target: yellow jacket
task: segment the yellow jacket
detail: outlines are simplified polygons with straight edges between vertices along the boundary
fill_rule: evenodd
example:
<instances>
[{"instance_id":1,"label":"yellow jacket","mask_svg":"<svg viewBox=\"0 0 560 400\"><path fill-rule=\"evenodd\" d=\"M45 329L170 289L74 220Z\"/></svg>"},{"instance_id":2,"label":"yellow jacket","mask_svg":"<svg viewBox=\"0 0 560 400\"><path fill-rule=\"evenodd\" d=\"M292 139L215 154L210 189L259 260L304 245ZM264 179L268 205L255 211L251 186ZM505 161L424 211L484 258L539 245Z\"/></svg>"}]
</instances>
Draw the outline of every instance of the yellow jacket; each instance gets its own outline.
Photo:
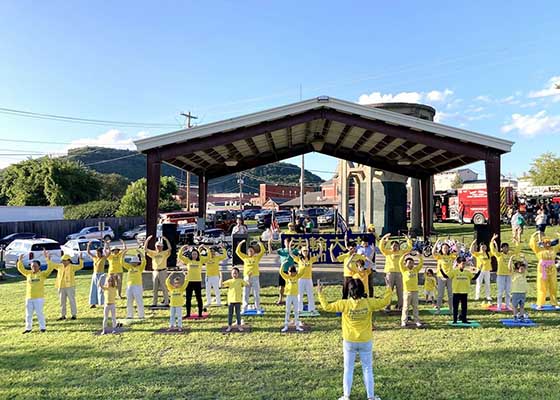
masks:
<instances>
[{"instance_id":1,"label":"yellow jacket","mask_svg":"<svg viewBox=\"0 0 560 400\"><path fill-rule=\"evenodd\" d=\"M233 278L222 282L222 286L228 288L228 293L227 298L228 304L237 303L242 303L242 292L243 288L249 284L244 280L240 278L235 279Z\"/></svg>"},{"instance_id":2,"label":"yellow jacket","mask_svg":"<svg viewBox=\"0 0 560 400\"><path fill-rule=\"evenodd\" d=\"M424 286L424 290L432 292L435 291L436 287L436 281L435 277L431 276L425 275Z\"/></svg>"},{"instance_id":3,"label":"yellow jacket","mask_svg":"<svg viewBox=\"0 0 560 400\"><path fill-rule=\"evenodd\" d=\"M554 246L550 246L548 249L543 247L539 247L537 241L537 234L533 234L530 239L529 246L536 256L539 262L539 266L541 263L541 261L555 261L556 253L560 252L560 243Z\"/></svg>"},{"instance_id":4,"label":"yellow jacket","mask_svg":"<svg viewBox=\"0 0 560 400\"><path fill-rule=\"evenodd\" d=\"M213 257L210 253L207 257L203 257L203 261L206 267L206 277L215 277L220 275L220 263L227 258L227 254L225 252L222 254L218 254Z\"/></svg>"},{"instance_id":5,"label":"yellow jacket","mask_svg":"<svg viewBox=\"0 0 560 400\"><path fill-rule=\"evenodd\" d=\"M441 254L434 254L434 258L437 262L437 277L444 279L442 278L444 278L441 272L442 268L447 275L452 270L454 261L456 260L457 256L454 254L449 254L445 255Z\"/></svg>"},{"instance_id":6,"label":"yellow jacket","mask_svg":"<svg viewBox=\"0 0 560 400\"><path fill-rule=\"evenodd\" d=\"M294 255L293 258L294 262L298 264L298 272L302 273L301 279L312 279L312 270L313 264L318 261L318 257L312 256L307 260L302 257L304 256L298 256Z\"/></svg>"},{"instance_id":7,"label":"yellow jacket","mask_svg":"<svg viewBox=\"0 0 560 400\"><path fill-rule=\"evenodd\" d=\"M367 293L368 292L369 293L368 289L369 287L369 275L371 275L373 271L369 268L361 271L359 269L355 274L354 272L353 278L361 280Z\"/></svg>"},{"instance_id":8,"label":"yellow jacket","mask_svg":"<svg viewBox=\"0 0 560 400\"><path fill-rule=\"evenodd\" d=\"M145 269L146 265L146 260L145 253L141 250L133 249L122 252L122 256L121 263L123 268L127 270L127 286L143 286L142 275ZM141 260L141 264L137 266L129 263L125 261L125 256L130 252L135 252L142 255Z\"/></svg>"},{"instance_id":9,"label":"yellow jacket","mask_svg":"<svg viewBox=\"0 0 560 400\"><path fill-rule=\"evenodd\" d=\"M169 292L170 300L170 307L180 307L186 303L185 295L185 290L188 283L188 279L185 279L182 285L178 287L174 287L171 282L171 275L169 275L166 280L165 284Z\"/></svg>"},{"instance_id":10,"label":"yellow jacket","mask_svg":"<svg viewBox=\"0 0 560 400\"><path fill-rule=\"evenodd\" d=\"M468 294L471 281L475 275L471 272L466 270L461 271L460 269L452 269L447 275L453 280L452 285L452 289L453 293L462 294Z\"/></svg>"},{"instance_id":11,"label":"yellow jacket","mask_svg":"<svg viewBox=\"0 0 560 400\"><path fill-rule=\"evenodd\" d=\"M123 268L121 260L121 256L122 250L117 254L110 254L107 256L107 260L109 264L108 273L110 274L114 274L123 273Z\"/></svg>"},{"instance_id":12,"label":"yellow jacket","mask_svg":"<svg viewBox=\"0 0 560 400\"><path fill-rule=\"evenodd\" d=\"M47 264L49 268L53 268L57 270L57 275L55 283L55 288L66 288L75 287L75 272L83 268L83 260L80 260L78 265L71 264L71 263L66 266L61 263L55 263L50 260L47 260Z\"/></svg>"},{"instance_id":13,"label":"yellow jacket","mask_svg":"<svg viewBox=\"0 0 560 400\"><path fill-rule=\"evenodd\" d=\"M108 260L105 256L100 257L94 256L92 257L93 265L93 273L104 273L106 261Z\"/></svg>"},{"instance_id":14,"label":"yellow jacket","mask_svg":"<svg viewBox=\"0 0 560 400\"><path fill-rule=\"evenodd\" d=\"M26 270L22 262L18 260L17 265L17 269L22 275L26 277L26 299L36 299L44 297L44 283L46 279L52 272L54 268L52 264L48 266L47 270L35 273L31 270Z\"/></svg>"},{"instance_id":15,"label":"yellow jacket","mask_svg":"<svg viewBox=\"0 0 560 400\"><path fill-rule=\"evenodd\" d=\"M146 255L152 259L152 270L158 271L167 269L167 261L171 254L171 252L168 248L168 250L158 252L158 251L146 249Z\"/></svg>"},{"instance_id":16,"label":"yellow jacket","mask_svg":"<svg viewBox=\"0 0 560 400\"><path fill-rule=\"evenodd\" d=\"M328 312L342 312L342 329L343 339L350 342L369 342L372 338L372 312L383 309L391 302L392 292L388 287L382 299L371 298L339 300L332 303L328 303L325 298L323 292L319 293L319 298L322 308Z\"/></svg>"},{"instance_id":17,"label":"yellow jacket","mask_svg":"<svg viewBox=\"0 0 560 400\"><path fill-rule=\"evenodd\" d=\"M495 257L497 261L497 275L506 276L512 275L509 269L508 262L506 259L507 255L497 249L497 248L493 242L490 247L490 252L491 256Z\"/></svg>"},{"instance_id":18,"label":"yellow jacket","mask_svg":"<svg viewBox=\"0 0 560 400\"><path fill-rule=\"evenodd\" d=\"M178 255L179 260L187 267L187 271L188 273L187 277L188 281L197 282L202 282L202 271L203 261L202 259L195 261L190 259L179 252Z\"/></svg>"},{"instance_id":19,"label":"yellow jacket","mask_svg":"<svg viewBox=\"0 0 560 400\"><path fill-rule=\"evenodd\" d=\"M257 277L260 275L259 270L259 265L260 261L264 255L265 251L263 244L259 242L260 251L253 256L249 256L241 251L241 243L239 243L236 249L236 253L242 260L244 264L243 273L244 277L248 277L250 272L252 277Z\"/></svg>"},{"instance_id":20,"label":"yellow jacket","mask_svg":"<svg viewBox=\"0 0 560 400\"><path fill-rule=\"evenodd\" d=\"M479 269L484 272L488 272L492 270L491 255L487 255L486 252L478 251L480 252L473 252L472 254L473 256L476 260L476 264Z\"/></svg>"},{"instance_id":21,"label":"yellow jacket","mask_svg":"<svg viewBox=\"0 0 560 400\"><path fill-rule=\"evenodd\" d=\"M352 277L358 272L358 268L356 262L361 259L366 260L365 256L354 253L353 257L350 253L343 253L338 255L336 259L339 262L343 262L344 271L343 274L344 277Z\"/></svg>"},{"instance_id":22,"label":"yellow jacket","mask_svg":"<svg viewBox=\"0 0 560 400\"><path fill-rule=\"evenodd\" d=\"M423 266L424 261L423 258L420 258L417 266L411 269L406 268L405 261L406 255L403 255L400 259L399 263L401 274L402 272L402 278L404 291L409 292L418 292L418 275Z\"/></svg>"},{"instance_id":23,"label":"yellow jacket","mask_svg":"<svg viewBox=\"0 0 560 400\"><path fill-rule=\"evenodd\" d=\"M305 271L300 269L296 275L292 276L288 273L284 272L282 267L280 267L279 272L282 278L286 281L284 294L289 295L296 296L299 294L299 290L298 283L299 279L303 277Z\"/></svg>"},{"instance_id":24,"label":"yellow jacket","mask_svg":"<svg viewBox=\"0 0 560 400\"><path fill-rule=\"evenodd\" d=\"M379 248L381 252L385 257L385 262L384 273L391 273L400 272L399 262L401 257L408 252L409 252L412 247L412 242L408 237L406 240L406 248L394 251L386 247L386 245L389 239L388 238L380 240Z\"/></svg>"}]
</instances>

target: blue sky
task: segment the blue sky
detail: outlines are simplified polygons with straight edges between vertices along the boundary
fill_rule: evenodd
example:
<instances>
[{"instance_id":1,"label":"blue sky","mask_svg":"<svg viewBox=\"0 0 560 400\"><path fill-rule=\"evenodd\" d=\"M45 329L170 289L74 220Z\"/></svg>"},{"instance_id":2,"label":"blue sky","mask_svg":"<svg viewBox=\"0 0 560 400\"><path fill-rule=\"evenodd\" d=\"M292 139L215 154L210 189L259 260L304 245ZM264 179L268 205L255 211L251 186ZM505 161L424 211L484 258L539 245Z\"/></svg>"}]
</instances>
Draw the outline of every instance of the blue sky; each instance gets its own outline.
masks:
<instances>
[{"instance_id":1,"label":"blue sky","mask_svg":"<svg viewBox=\"0 0 560 400\"><path fill-rule=\"evenodd\" d=\"M86 143L129 148L133 139L177 130L184 121L179 112L192 110L202 124L300 100L300 84L303 98L326 95L356 102L401 100L426 102L437 108L439 122L516 141L513 152L503 157L503 174L519 175L529 169L531 160L543 152L560 150L560 92L551 89L560 79L559 22L560 2L506 2L470 1L460 5L448 1L423 3L402 1L382 2L287 1L273 2L246 1L242 2L62 2L3 1L0 5L0 108L105 120L142 122L136 126L78 124L20 117L0 112L0 167L34 154L63 153L70 147ZM314 154L306 156L306 167L327 178L337 165L335 160ZM483 173L483 165L475 164L472 168ZM163 125L139 126L146 123Z\"/></svg>"}]
</instances>

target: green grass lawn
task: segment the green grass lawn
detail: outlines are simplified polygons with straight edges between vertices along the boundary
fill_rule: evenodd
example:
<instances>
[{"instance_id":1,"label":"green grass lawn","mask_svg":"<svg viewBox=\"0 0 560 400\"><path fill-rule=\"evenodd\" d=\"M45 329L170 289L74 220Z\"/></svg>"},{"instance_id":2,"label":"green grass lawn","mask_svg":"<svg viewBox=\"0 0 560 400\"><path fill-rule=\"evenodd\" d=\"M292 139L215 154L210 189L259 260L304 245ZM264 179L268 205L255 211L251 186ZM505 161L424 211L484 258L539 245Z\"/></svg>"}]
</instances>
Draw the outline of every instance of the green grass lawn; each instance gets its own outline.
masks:
<instances>
[{"instance_id":1,"label":"green grass lawn","mask_svg":"<svg viewBox=\"0 0 560 400\"><path fill-rule=\"evenodd\" d=\"M120 335L94 336L93 332L101 327L102 309L88 309L88 296L90 273L86 271L77 277L79 320L58 322L58 301L52 277L46 284L47 334L37 333L37 324L32 334L20 335L23 328L25 283L19 280L0 283L0 399L72 398L156 399L338 399L342 389L342 359L340 319L334 315L322 313L321 317L306 320L313 326L310 334L285 335L278 332L282 326L284 309L273 304L276 300L276 288L263 289L265 316L245 319L253 328L252 333L223 335L219 331L226 321L226 308L211 308L211 319L188 323L190 333L179 336L154 335L154 331L169 324L166 311L148 312L146 321L132 325L130 330ZM472 301L470 317L481 322L482 329L454 329L446 325L447 317L421 313L421 317L430 327L424 330L400 330L398 316L376 315L374 338L376 393L384 399L560 399L560 348L558 332L560 313L529 312L539 327L527 329L506 329L498 322L501 317L482 310L483 304ZM352 399L366 399L360 370L356 368ZM326 292L331 301L340 297L340 287L329 287ZM125 317L125 301L119 300L118 317ZM529 302L536 299L533 274ZM458 234L468 234L472 227L464 226ZM151 292L146 292L145 302L149 304ZM449 229L438 224L438 230Z\"/></svg>"}]
</instances>

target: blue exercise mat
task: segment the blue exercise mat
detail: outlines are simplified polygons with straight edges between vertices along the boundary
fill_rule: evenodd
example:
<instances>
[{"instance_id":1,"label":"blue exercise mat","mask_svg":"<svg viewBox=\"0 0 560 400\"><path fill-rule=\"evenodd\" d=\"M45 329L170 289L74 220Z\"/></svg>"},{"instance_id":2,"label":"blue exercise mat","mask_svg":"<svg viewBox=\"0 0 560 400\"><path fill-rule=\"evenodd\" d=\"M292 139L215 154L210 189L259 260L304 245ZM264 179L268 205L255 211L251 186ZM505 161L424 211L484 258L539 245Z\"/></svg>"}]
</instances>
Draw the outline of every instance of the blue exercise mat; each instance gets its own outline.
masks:
<instances>
[{"instance_id":1,"label":"blue exercise mat","mask_svg":"<svg viewBox=\"0 0 560 400\"><path fill-rule=\"evenodd\" d=\"M246 316L259 316L264 315L265 312L264 309L258 310L253 309L249 309L244 312L241 313L241 315ZM256 312L258 311L262 311L260 313Z\"/></svg>"},{"instance_id":2,"label":"blue exercise mat","mask_svg":"<svg viewBox=\"0 0 560 400\"><path fill-rule=\"evenodd\" d=\"M535 304L531 304L531 309L538 311L560 311L560 309L558 309L554 306L552 305L548 305L548 304L543 306L540 310L536 307L539 307Z\"/></svg>"},{"instance_id":3,"label":"blue exercise mat","mask_svg":"<svg viewBox=\"0 0 560 400\"><path fill-rule=\"evenodd\" d=\"M520 320L510 319L502 319L501 321L504 326L509 327L533 327L537 326L537 324L531 320L529 319Z\"/></svg>"}]
</instances>

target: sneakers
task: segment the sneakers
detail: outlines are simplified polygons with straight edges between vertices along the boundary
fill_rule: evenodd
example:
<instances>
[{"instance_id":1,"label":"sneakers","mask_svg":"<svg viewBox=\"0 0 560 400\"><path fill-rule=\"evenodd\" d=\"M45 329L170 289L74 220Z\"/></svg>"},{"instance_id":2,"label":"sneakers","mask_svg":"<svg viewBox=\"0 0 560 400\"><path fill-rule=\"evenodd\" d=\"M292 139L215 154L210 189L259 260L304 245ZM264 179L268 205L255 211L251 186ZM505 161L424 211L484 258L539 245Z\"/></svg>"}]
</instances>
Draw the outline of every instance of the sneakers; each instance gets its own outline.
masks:
<instances>
[{"instance_id":1,"label":"sneakers","mask_svg":"<svg viewBox=\"0 0 560 400\"><path fill-rule=\"evenodd\" d=\"M244 330L242 326L240 325L238 325L237 328L239 332L243 332Z\"/></svg>"},{"instance_id":2,"label":"sneakers","mask_svg":"<svg viewBox=\"0 0 560 400\"><path fill-rule=\"evenodd\" d=\"M283 333L288 331L288 326L286 325L281 329L281 333L282 331Z\"/></svg>"},{"instance_id":3,"label":"sneakers","mask_svg":"<svg viewBox=\"0 0 560 400\"><path fill-rule=\"evenodd\" d=\"M407 324L405 323L401 323L401 328L406 328L407 326Z\"/></svg>"},{"instance_id":4,"label":"sneakers","mask_svg":"<svg viewBox=\"0 0 560 400\"><path fill-rule=\"evenodd\" d=\"M74 315L69 319L74 320L78 319L76 318L78 317Z\"/></svg>"},{"instance_id":5,"label":"sneakers","mask_svg":"<svg viewBox=\"0 0 560 400\"><path fill-rule=\"evenodd\" d=\"M493 299L491 297L487 297L486 299L488 302L492 302Z\"/></svg>"},{"instance_id":6,"label":"sneakers","mask_svg":"<svg viewBox=\"0 0 560 400\"><path fill-rule=\"evenodd\" d=\"M64 316L62 316L58 318L57 321L67 320L66 319L66 317Z\"/></svg>"},{"instance_id":7,"label":"sneakers","mask_svg":"<svg viewBox=\"0 0 560 400\"><path fill-rule=\"evenodd\" d=\"M225 331L226 332L231 332L232 328L231 326L228 326Z\"/></svg>"},{"instance_id":8,"label":"sneakers","mask_svg":"<svg viewBox=\"0 0 560 400\"><path fill-rule=\"evenodd\" d=\"M514 321L516 321L516 323L519 319L518 315L514 315L514 319L513 317Z\"/></svg>"},{"instance_id":9,"label":"sneakers","mask_svg":"<svg viewBox=\"0 0 560 400\"><path fill-rule=\"evenodd\" d=\"M92 309L96 308L96 305L94 304L93 303L90 307L90 309Z\"/></svg>"},{"instance_id":10,"label":"sneakers","mask_svg":"<svg viewBox=\"0 0 560 400\"><path fill-rule=\"evenodd\" d=\"M31 332L31 330L26 330L22 332L22 334L26 334Z\"/></svg>"},{"instance_id":11,"label":"sneakers","mask_svg":"<svg viewBox=\"0 0 560 400\"><path fill-rule=\"evenodd\" d=\"M40 329L41 334L42 333L45 333L46 331L46 329Z\"/></svg>"},{"instance_id":12,"label":"sneakers","mask_svg":"<svg viewBox=\"0 0 560 400\"><path fill-rule=\"evenodd\" d=\"M422 325L422 323L420 322L416 322L416 327L421 327Z\"/></svg>"},{"instance_id":13,"label":"sneakers","mask_svg":"<svg viewBox=\"0 0 560 400\"><path fill-rule=\"evenodd\" d=\"M301 332L305 331L304 330L301 326L302 325L296 327L296 331Z\"/></svg>"}]
</instances>

